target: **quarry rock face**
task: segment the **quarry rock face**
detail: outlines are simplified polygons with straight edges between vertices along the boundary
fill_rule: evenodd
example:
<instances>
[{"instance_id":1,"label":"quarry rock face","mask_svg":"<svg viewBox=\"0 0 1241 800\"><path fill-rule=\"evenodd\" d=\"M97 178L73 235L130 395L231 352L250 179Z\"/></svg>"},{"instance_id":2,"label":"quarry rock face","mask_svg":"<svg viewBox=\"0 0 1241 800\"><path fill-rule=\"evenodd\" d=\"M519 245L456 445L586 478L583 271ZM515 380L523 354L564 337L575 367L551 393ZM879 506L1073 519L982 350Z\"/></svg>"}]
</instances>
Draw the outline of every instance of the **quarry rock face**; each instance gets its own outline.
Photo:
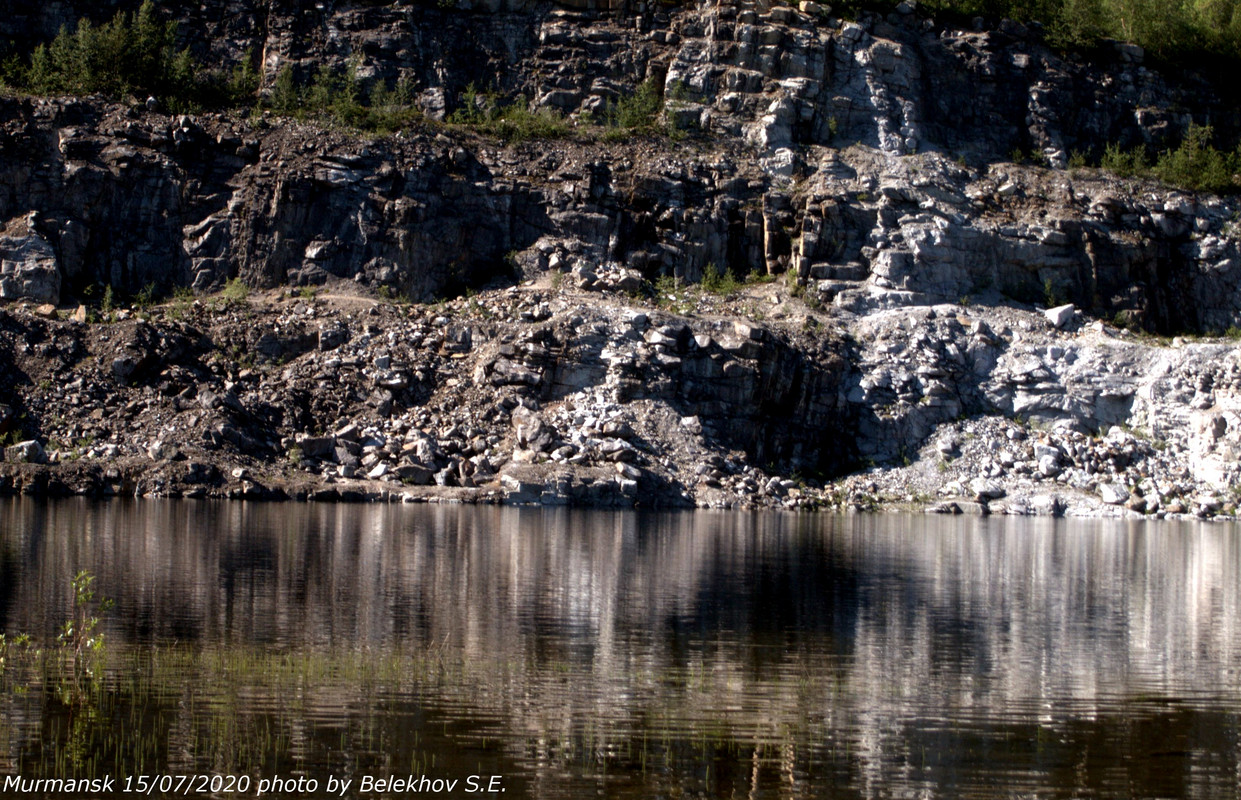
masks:
<instances>
[{"instance_id":1,"label":"quarry rock face","mask_svg":"<svg viewBox=\"0 0 1241 800\"><path fill-rule=\"evenodd\" d=\"M585 261L695 280L709 267L812 278L845 306L948 302L993 291L1026 302L1074 303L1087 312L1159 331L1225 329L1237 321L1238 250L1231 233L1232 203L1162 188L1148 191L1098 175L1012 164L1011 154L1063 169L1070 153L1099 154L1105 145L1175 145L1191 120L1210 120L1224 136L1238 126L1209 84L1161 74L1124 46L1088 65L1054 53L1026 26L967 31L908 12L843 21L819 10L727 2L643 12L516 4L433 7L408 4L301 4L161 4L203 63L233 65L252 54L268 93L284 66L308 82L320 67L351 68L366 86L404 87L433 120L462 107L470 87L565 116L579 131L575 139L508 144L432 124L382 138L327 132L277 117L167 116L93 102L5 100L0 219L38 213L38 236L50 243L62 282L75 292L96 281L133 294L149 284L206 291L236 276L258 286L311 285L340 276L426 300L512 271L512 259L548 236L577 242ZM662 122L688 137L601 136L596 121L647 80L663 98ZM21 3L8 23L51 34L72 17L120 9ZM48 280L6 282L6 296L53 297Z\"/></svg>"},{"instance_id":2,"label":"quarry rock face","mask_svg":"<svg viewBox=\"0 0 1241 800\"><path fill-rule=\"evenodd\" d=\"M266 94L286 68L304 82L323 66L352 69L366 87L401 88L424 118L386 137L268 113L168 115L144 103L8 96L0 100L0 284L4 367L2 432L23 443L4 464L0 490L351 499L447 497L543 504L872 508L876 502L927 501L946 513L1228 514L1241 433L1237 352L1230 338L1148 340L1132 333L1213 335L1241 328L1241 250L1236 201L1066 165L1074 153L1175 144L1194 119L1235 135L1239 122L1211 85L1144 66L1142 53L1119 46L1088 65L1048 50L1036 30L1011 23L969 31L904 10L841 21L824 6L721 2L639 9L586 1L556 6L523 2L263 4L217 1L160 4L200 60L229 68L252 52ZM565 121L556 138L503 138L451 119L477 93ZM93 6L20 2L0 30L55 31ZM618 103L651 90L663 106L650 126L628 130L609 122Z\"/></svg>"}]
</instances>

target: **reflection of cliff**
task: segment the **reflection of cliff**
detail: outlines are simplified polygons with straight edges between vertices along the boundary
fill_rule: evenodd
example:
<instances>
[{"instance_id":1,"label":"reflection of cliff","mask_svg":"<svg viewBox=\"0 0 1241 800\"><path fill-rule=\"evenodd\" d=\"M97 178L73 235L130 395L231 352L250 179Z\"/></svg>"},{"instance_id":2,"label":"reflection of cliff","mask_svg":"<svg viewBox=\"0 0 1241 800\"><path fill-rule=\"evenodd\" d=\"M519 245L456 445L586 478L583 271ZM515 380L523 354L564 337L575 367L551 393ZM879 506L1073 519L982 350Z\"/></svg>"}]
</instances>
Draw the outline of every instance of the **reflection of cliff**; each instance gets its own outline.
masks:
<instances>
[{"instance_id":1,"label":"reflection of cliff","mask_svg":"<svg viewBox=\"0 0 1241 800\"><path fill-rule=\"evenodd\" d=\"M69 607L68 578L80 567L95 571L101 591L117 598L120 610L110 624L125 639L245 641L283 645L433 645L488 659L566 663L607 673L636 656L655 655L677 668L702 654L737 660L753 677L804 652L846 660L860 686L911 681L910 686L957 692L945 682L970 676L963 703L1035 703L1050 694L1084 699L1126 687L1155 691L1180 685L1220 686L1227 668L1240 653L1241 549L1227 530L1180 524L1109 524L922 518L696 514L654 516L490 508L315 506L168 503L54 504L15 502L0 509L6 575L0 610L10 630L51 630Z\"/></svg>"},{"instance_id":2,"label":"reflection of cliff","mask_svg":"<svg viewBox=\"0 0 1241 800\"><path fill-rule=\"evenodd\" d=\"M879 785L892 768L990 736L1033 740L1052 727L1063 754L1099 737L1120 752L1139 739L1133 726L1117 741L1107 727L1127 715L1164 720L1190 750L1211 749L1235 721L1241 651L1241 543L1223 526L905 517L593 513L485 508L63 503L45 507L17 501L0 508L0 552L16 566L0 612L11 630L49 630L68 605L68 577L80 567L99 574L99 589L120 601L110 634L125 641L188 640L205 644L250 643L340 656L365 649L379 657L398 649L416 659L432 655L453 677L395 674L386 692L415 693L442 714L474 715L474 733L532 748L552 762L574 748L607 751L653 734L690 740L706 734L769 748L762 760L799 775L812 761ZM334 667L322 684L298 689L299 736L314 738L313 726L371 710L371 690L342 679ZM260 669L244 697L252 713L275 713L283 704ZM208 664L193 666L200 676L185 691L207 691L214 679Z\"/></svg>"}]
</instances>

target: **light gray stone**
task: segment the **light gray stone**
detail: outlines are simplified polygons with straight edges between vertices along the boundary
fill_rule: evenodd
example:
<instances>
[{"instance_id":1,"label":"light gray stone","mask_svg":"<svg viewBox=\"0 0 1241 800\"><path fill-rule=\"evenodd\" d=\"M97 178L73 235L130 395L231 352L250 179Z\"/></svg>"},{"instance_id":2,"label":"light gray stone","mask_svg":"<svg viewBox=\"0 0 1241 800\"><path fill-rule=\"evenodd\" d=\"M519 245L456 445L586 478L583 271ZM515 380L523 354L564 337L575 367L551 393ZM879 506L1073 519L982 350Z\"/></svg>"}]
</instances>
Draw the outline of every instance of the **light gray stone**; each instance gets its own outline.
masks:
<instances>
[{"instance_id":1,"label":"light gray stone","mask_svg":"<svg viewBox=\"0 0 1241 800\"><path fill-rule=\"evenodd\" d=\"M5 460L14 463L26 463L43 464L47 463L47 456L42 444L35 440L27 440L5 448Z\"/></svg>"},{"instance_id":2,"label":"light gray stone","mask_svg":"<svg viewBox=\"0 0 1241 800\"><path fill-rule=\"evenodd\" d=\"M60 301L61 273L54 248L35 228L36 213L32 212L8 222L0 232L0 299L15 299L24 298L39 302L56 304Z\"/></svg>"},{"instance_id":3,"label":"light gray stone","mask_svg":"<svg viewBox=\"0 0 1241 800\"><path fill-rule=\"evenodd\" d=\"M1066 304L1045 310L1044 315L1050 324L1057 329L1062 329L1072 320L1076 309L1073 304Z\"/></svg>"},{"instance_id":4,"label":"light gray stone","mask_svg":"<svg viewBox=\"0 0 1241 800\"><path fill-rule=\"evenodd\" d=\"M1110 482L1099 485L1097 491L1100 498L1104 503L1111 505L1120 505L1126 502L1130 496L1130 492L1122 485Z\"/></svg>"}]
</instances>

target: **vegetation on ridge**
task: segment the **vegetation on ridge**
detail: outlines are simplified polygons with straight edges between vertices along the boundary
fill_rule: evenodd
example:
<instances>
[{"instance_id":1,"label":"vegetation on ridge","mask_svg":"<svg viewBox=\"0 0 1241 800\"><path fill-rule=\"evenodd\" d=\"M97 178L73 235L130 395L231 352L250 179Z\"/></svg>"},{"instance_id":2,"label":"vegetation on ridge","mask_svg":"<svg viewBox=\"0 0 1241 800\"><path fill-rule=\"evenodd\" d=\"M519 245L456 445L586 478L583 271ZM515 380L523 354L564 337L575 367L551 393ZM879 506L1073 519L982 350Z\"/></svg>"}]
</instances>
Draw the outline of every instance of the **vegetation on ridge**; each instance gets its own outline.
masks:
<instances>
[{"instance_id":1,"label":"vegetation on ridge","mask_svg":"<svg viewBox=\"0 0 1241 800\"><path fill-rule=\"evenodd\" d=\"M258 76L249 59L228 73L205 69L193 59L188 50L175 48L177 23L158 21L152 0L146 0L134 15L120 12L109 22L96 27L83 17L72 32L63 28L50 45L37 45L27 62L12 56L0 66L0 84L41 95L62 94L103 94L111 97L154 96L171 111L186 111L206 107L226 107L251 100L258 87Z\"/></svg>"},{"instance_id":2,"label":"vegetation on ridge","mask_svg":"<svg viewBox=\"0 0 1241 800\"><path fill-rule=\"evenodd\" d=\"M1212 142L1213 132L1211 127L1191 124L1184 139L1177 148L1164 151L1151 161L1145 149L1139 147L1126 151L1114 144L1107 147L1100 164L1101 168L1124 177L1144 177L1155 178L1171 185L1194 190L1221 193L1230 193L1239 190L1238 175L1241 171L1241 147L1231 152L1217 149Z\"/></svg>"},{"instance_id":3,"label":"vegetation on ridge","mask_svg":"<svg viewBox=\"0 0 1241 800\"><path fill-rule=\"evenodd\" d=\"M1241 4L1236 0L921 0L918 4L921 9L967 16L982 16L1042 23L1052 46L1071 48L1091 47L1108 38L1134 43L1162 60L1193 59L1204 54L1234 60L1241 59ZM885 7L895 6L896 2L884 2Z\"/></svg>"},{"instance_id":4,"label":"vegetation on ridge","mask_svg":"<svg viewBox=\"0 0 1241 800\"><path fill-rule=\"evenodd\" d=\"M177 23L158 19L153 0L146 0L134 14L118 12L111 21L97 26L82 18L72 31L64 28L50 44L36 46L27 61L13 55L0 66L0 85L35 94L102 94L117 99L154 97L167 111L182 112L227 108L265 110L299 118L315 117L363 131L386 134L426 121L415 102L413 82L362 81L355 60L341 70L322 64L309 80L299 82L291 64L281 69L266 97L261 97L253 52L232 69L207 69L185 49L177 49ZM1067 48L1091 47L1108 37L1135 42L1165 62L1207 56L1241 62L1241 0L920 0L921 10L962 16L981 15L1042 22L1051 45ZM571 120L552 109L532 110L521 94L506 102L497 94L468 86L447 122L509 141L580 136L613 139L658 132L679 139L672 116L659 120L666 105L661 86L649 79L632 92ZM1156 154L1139 147L1125 152L1114 144L1093 155L1102 168L1123 176L1153 177L1187 189L1220 192L1237 191L1241 152L1216 148L1211 127L1191 125L1179 147ZM891 10L894 0L846 0L837 12L851 16L865 8ZM1076 166L1085 164L1085 156L1078 154Z\"/></svg>"}]
</instances>

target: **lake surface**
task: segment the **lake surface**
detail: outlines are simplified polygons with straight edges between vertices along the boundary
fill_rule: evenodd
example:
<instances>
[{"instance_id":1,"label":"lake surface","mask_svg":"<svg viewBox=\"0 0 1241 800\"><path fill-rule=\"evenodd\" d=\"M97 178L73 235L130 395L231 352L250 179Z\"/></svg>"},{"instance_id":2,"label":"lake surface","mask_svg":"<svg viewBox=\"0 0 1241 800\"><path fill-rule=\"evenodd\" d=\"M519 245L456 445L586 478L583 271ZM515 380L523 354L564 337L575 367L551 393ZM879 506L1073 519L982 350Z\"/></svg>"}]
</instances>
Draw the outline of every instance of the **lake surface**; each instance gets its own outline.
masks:
<instances>
[{"instance_id":1,"label":"lake surface","mask_svg":"<svg viewBox=\"0 0 1241 800\"><path fill-rule=\"evenodd\" d=\"M47 503L16 499L0 502L0 631L30 634L38 650L10 645L0 677L0 796L64 797L53 785L4 783L8 779L113 779L74 796L133 797L146 775L150 796L231 796L211 776L233 781L238 795L308 797L346 796L557 798L609 797L808 798L1110 797L1231 798L1241 796L1241 546L1234 526L1196 523L710 513L652 514L432 506L355 506L141 501ZM73 576L82 569L94 574L96 594L116 600L99 624L105 645L76 657L55 642L64 620L74 617ZM415 792L374 781L391 776L415 779ZM158 782L163 775L206 775L199 784Z\"/></svg>"}]
</instances>

